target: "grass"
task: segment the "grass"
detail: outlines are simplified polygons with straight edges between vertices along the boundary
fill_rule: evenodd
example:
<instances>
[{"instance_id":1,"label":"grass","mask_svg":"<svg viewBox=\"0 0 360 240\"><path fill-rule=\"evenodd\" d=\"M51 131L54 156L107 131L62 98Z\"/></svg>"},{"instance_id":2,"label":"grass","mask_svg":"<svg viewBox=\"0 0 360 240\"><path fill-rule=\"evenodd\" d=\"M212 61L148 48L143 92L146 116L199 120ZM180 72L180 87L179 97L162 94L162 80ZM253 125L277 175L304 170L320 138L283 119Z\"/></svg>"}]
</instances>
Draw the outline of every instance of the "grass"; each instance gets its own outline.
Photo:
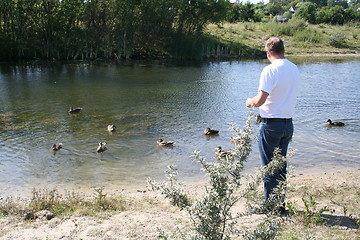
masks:
<instances>
[{"instance_id":1,"label":"grass","mask_svg":"<svg viewBox=\"0 0 360 240\"><path fill-rule=\"evenodd\" d=\"M300 19L293 19L286 23L267 22L257 23L236 23L234 24L226 23L220 26L216 25L209 25L206 32L220 42L226 44L233 45L246 46L255 51L264 51L264 42L271 36L278 36L284 39L287 48L286 50L288 55L313 54L352 54L360 51L360 28L356 23L339 26L322 24L320 25L312 25Z\"/></svg>"},{"instance_id":2,"label":"grass","mask_svg":"<svg viewBox=\"0 0 360 240\"><path fill-rule=\"evenodd\" d=\"M92 198L86 198L78 193L74 192L66 192L62 194L55 189L51 190L46 189L40 190L33 189L31 199L27 200L20 199L16 199L9 197L0 202L0 213L3 217L11 215L21 217L26 213L35 213L43 210L47 210L51 212L56 216L60 218L66 218L73 215L82 216L98 216L105 213L123 211L129 208L130 204L129 205L130 200L122 196L107 196L104 193L104 188L97 188Z\"/></svg>"}]
</instances>

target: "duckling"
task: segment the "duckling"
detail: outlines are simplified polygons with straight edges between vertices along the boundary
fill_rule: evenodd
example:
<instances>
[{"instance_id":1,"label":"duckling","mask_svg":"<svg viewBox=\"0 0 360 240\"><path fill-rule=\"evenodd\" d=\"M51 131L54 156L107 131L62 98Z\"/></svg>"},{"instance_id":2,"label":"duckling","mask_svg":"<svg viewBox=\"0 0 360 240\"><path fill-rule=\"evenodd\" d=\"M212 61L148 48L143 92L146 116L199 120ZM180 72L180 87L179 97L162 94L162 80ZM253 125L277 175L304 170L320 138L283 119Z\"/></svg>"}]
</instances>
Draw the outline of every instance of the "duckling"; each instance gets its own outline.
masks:
<instances>
[{"instance_id":1,"label":"duckling","mask_svg":"<svg viewBox=\"0 0 360 240\"><path fill-rule=\"evenodd\" d=\"M204 131L204 135L217 135L219 132L219 130L215 130L210 128L206 128Z\"/></svg>"},{"instance_id":2,"label":"duckling","mask_svg":"<svg viewBox=\"0 0 360 240\"><path fill-rule=\"evenodd\" d=\"M214 150L216 150L215 153L216 154L218 158L226 158L227 156L231 156L232 154L231 152L225 151L222 150L221 146L219 146Z\"/></svg>"},{"instance_id":3,"label":"duckling","mask_svg":"<svg viewBox=\"0 0 360 240\"><path fill-rule=\"evenodd\" d=\"M109 132L114 132L116 130L116 126L114 125L109 125L108 124L107 129Z\"/></svg>"},{"instance_id":4,"label":"duckling","mask_svg":"<svg viewBox=\"0 0 360 240\"><path fill-rule=\"evenodd\" d=\"M61 143L57 143L59 144L53 144L51 148L51 150L55 152L56 151L60 150L61 149L63 144Z\"/></svg>"},{"instance_id":5,"label":"duckling","mask_svg":"<svg viewBox=\"0 0 360 240\"><path fill-rule=\"evenodd\" d=\"M107 147L105 145L107 144L104 142L100 142L98 148L97 146L96 152L103 152L107 150Z\"/></svg>"},{"instance_id":6,"label":"duckling","mask_svg":"<svg viewBox=\"0 0 360 240\"><path fill-rule=\"evenodd\" d=\"M174 145L174 141L164 141L163 139L159 139L158 141L157 139L157 145L160 146L167 146L165 147L173 146Z\"/></svg>"},{"instance_id":7,"label":"duckling","mask_svg":"<svg viewBox=\"0 0 360 240\"><path fill-rule=\"evenodd\" d=\"M82 109L83 108L78 108L80 107L76 108L70 107L69 112L70 113L79 113Z\"/></svg>"},{"instance_id":8,"label":"duckling","mask_svg":"<svg viewBox=\"0 0 360 240\"><path fill-rule=\"evenodd\" d=\"M343 126L346 125L342 122L333 122L329 119L328 118L327 123L329 126Z\"/></svg>"}]
</instances>

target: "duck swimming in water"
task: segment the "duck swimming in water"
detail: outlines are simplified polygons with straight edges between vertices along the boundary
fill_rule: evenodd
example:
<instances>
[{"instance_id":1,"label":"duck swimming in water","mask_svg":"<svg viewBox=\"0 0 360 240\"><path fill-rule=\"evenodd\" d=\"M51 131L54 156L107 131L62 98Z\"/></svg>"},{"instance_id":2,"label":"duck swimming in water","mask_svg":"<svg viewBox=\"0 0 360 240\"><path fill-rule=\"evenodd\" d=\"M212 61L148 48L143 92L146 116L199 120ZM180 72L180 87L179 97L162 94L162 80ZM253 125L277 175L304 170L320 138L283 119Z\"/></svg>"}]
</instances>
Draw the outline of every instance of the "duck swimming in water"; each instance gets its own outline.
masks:
<instances>
[{"instance_id":1,"label":"duck swimming in water","mask_svg":"<svg viewBox=\"0 0 360 240\"><path fill-rule=\"evenodd\" d=\"M96 152L99 152L97 153L102 152L103 152L107 150L107 147L105 145L107 144L104 142L100 142L98 148L97 146Z\"/></svg>"},{"instance_id":2,"label":"duck swimming in water","mask_svg":"<svg viewBox=\"0 0 360 240\"><path fill-rule=\"evenodd\" d=\"M164 141L163 139L159 139L158 141L157 139L157 145L160 146L164 146L169 147L174 145L174 141Z\"/></svg>"},{"instance_id":3,"label":"duck swimming in water","mask_svg":"<svg viewBox=\"0 0 360 240\"><path fill-rule=\"evenodd\" d=\"M69 112L70 113L79 113L82 109L83 108L78 108L80 107L76 108L70 107Z\"/></svg>"},{"instance_id":4,"label":"duck swimming in water","mask_svg":"<svg viewBox=\"0 0 360 240\"><path fill-rule=\"evenodd\" d=\"M333 122L329 119L328 118L327 123L329 126L343 126L346 125L342 122Z\"/></svg>"},{"instance_id":5,"label":"duck swimming in water","mask_svg":"<svg viewBox=\"0 0 360 240\"><path fill-rule=\"evenodd\" d=\"M216 150L215 153L216 154L218 158L226 158L227 156L231 156L232 154L232 153L227 151L223 151L221 146L219 146L214 150Z\"/></svg>"},{"instance_id":6,"label":"duck swimming in water","mask_svg":"<svg viewBox=\"0 0 360 240\"><path fill-rule=\"evenodd\" d=\"M114 132L116 130L116 126L114 125L109 125L108 124L107 129L109 132Z\"/></svg>"},{"instance_id":7,"label":"duck swimming in water","mask_svg":"<svg viewBox=\"0 0 360 240\"><path fill-rule=\"evenodd\" d=\"M59 144L53 144L51 148L51 150L55 152L56 151L60 150L61 149L63 144L61 143L57 143Z\"/></svg>"},{"instance_id":8,"label":"duck swimming in water","mask_svg":"<svg viewBox=\"0 0 360 240\"><path fill-rule=\"evenodd\" d=\"M217 135L219 132L219 130L215 130L210 128L206 128L204 131L204 135Z\"/></svg>"}]
</instances>

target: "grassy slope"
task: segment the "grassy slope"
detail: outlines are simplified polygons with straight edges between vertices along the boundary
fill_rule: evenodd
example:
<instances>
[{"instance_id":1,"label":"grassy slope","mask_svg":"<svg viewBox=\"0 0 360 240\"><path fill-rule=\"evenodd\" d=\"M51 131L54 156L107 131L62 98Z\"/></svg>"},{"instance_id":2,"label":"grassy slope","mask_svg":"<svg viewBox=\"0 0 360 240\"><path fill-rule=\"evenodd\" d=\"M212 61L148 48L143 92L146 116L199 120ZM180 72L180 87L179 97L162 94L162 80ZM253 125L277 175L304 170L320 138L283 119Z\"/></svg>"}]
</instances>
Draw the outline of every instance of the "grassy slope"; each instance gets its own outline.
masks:
<instances>
[{"instance_id":1,"label":"grassy slope","mask_svg":"<svg viewBox=\"0 0 360 240\"><path fill-rule=\"evenodd\" d=\"M220 26L214 25L209 25L206 32L223 43L245 45L258 50L263 50L265 40L271 36L279 36L285 40L287 55L314 55L345 54L360 55L360 28L354 24L341 26L325 25L311 25L301 20L294 20L287 23L277 23L273 22L259 23L239 23L233 24L227 23ZM330 42L334 43L331 46Z\"/></svg>"}]
</instances>

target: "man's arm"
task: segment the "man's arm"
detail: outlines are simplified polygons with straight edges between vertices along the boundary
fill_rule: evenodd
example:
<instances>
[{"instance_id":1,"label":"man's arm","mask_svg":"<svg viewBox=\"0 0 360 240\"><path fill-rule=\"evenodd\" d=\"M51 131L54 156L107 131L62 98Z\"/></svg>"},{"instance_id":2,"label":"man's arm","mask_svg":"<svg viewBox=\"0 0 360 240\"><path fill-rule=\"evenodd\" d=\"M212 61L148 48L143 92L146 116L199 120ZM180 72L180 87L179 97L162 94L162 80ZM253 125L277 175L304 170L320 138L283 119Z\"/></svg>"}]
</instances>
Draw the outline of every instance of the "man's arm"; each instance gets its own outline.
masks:
<instances>
[{"instance_id":1,"label":"man's arm","mask_svg":"<svg viewBox=\"0 0 360 240\"><path fill-rule=\"evenodd\" d=\"M258 107L264 104L266 100L269 95L270 94L264 91L260 90L256 96L252 98L248 98L246 101L246 106L249 107L253 106L254 107Z\"/></svg>"}]
</instances>

